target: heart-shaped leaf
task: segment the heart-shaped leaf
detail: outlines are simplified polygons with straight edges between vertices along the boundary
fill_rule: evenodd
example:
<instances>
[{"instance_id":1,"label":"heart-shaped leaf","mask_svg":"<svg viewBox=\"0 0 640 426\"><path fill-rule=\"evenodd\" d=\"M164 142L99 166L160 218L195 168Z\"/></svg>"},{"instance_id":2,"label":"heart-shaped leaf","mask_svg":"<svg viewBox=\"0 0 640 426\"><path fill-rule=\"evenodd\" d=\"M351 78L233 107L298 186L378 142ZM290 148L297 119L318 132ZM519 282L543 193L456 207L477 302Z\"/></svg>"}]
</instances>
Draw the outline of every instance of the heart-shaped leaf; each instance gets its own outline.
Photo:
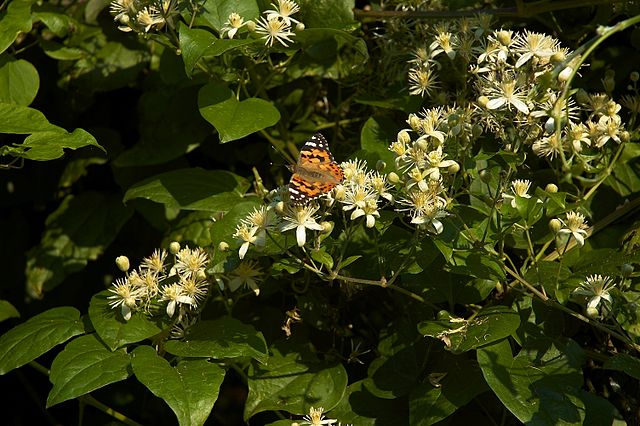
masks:
<instances>
[{"instance_id":1,"label":"heart-shaped leaf","mask_svg":"<svg viewBox=\"0 0 640 426\"><path fill-rule=\"evenodd\" d=\"M277 108L271 103L263 99L251 98L239 101L231 90L225 85L218 83L209 83L199 91L198 103L201 115L216 128L219 134L220 142L223 143L235 140L276 124L280 118L280 114Z\"/></svg>"}]
</instances>

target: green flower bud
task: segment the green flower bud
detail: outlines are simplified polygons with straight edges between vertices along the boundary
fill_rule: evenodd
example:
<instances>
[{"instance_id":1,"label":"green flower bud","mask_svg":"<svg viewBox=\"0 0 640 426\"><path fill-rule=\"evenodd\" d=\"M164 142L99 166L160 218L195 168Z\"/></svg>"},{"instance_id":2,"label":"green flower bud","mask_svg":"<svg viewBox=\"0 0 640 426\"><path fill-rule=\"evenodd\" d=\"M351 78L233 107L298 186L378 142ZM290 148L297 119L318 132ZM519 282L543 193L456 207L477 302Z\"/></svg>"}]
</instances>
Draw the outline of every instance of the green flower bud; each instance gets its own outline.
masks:
<instances>
[{"instance_id":1,"label":"green flower bud","mask_svg":"<svg viewBox=\"0 0 640 426\"><path fill-rule=\"evenodd\" d=\"M223 252L229 249L229 245L227 242L223 241L221 241L218 245L218 250Z\"/></svg>"},{"instance_id":2,"label":"green flower bud","mask_svg":"<svg viewBox=\"0 0 640 426\"><path fill-rule=\"evenodd\" d=\"M551 231L555 234L562 228L562 223L559 219L555 218L549 221L549 227Z\"/></svg>"},{"instance_id":3,"label":"green flower bud","mask_svg":"<svg viewBox=\"0 0 640 426\"><path fill-rule=\"evenodd\" d=\"M557 193L558 189L557 185L550 183L551 184L547 184L545 188L545 191L549 193Z\"/></svg>"},{"instance_id":4,"label":"green flower bud","mask_svg":"<svg viewBox=\"0 0 640 426\"><path fill-rule=\"evenodd\" d=\"M169 248L169 252L174 255L178 253L180 251L181 247L179 242L175 241L174 241L170 243Z\"/></svg>"},{"instance_id":5,"label":"green flower bud","mask_svg":"<svg viewBox=\"0 0 640 426\"><path fill-rule=\"evenodd\" d=\"M115 261L116 264L119 269L123 272L124 272L128 271L130 267L130 263L128 257L126 256L118 256Z\"/></svg>"},{"instance_id":6,"label":"green flower bud","mask_svg":"<svg viewBox=\"0 0 640 426\"><path fill-rule=\"evenodd\" d=\"M400 177L394 172L390 172L387 177L389 182L395 185L396 184L400 182Z\"/></svg>"}]
</instances>

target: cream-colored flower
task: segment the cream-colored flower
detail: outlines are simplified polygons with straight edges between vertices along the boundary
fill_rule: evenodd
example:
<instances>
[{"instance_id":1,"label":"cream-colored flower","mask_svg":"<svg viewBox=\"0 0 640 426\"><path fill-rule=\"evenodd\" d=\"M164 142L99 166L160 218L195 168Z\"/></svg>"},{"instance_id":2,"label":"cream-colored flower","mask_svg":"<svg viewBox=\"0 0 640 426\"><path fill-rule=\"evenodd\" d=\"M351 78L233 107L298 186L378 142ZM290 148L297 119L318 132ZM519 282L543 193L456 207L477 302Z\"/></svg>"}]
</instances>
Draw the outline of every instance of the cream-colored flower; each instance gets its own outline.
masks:
<instances>
[{"instance_id":1,"label":"cream-colored flower","mask_svg":"<svg viewBox=\"0 0 640 426\"><path fill-rule=\"evenodd\" d=\"M559 234L568 235L572 236L581 248L584 244L584 240L588 235L586 230L588 227L585 222L585 218L582 214L575 212L568 212L566 215L566 220L559 219L564 227L558 231Z\"/></svg>"},{"instance_id":2,"label":"cream-colored flower","mask_svg":"<svg viewBox=\"0 0 640 426\"><path fill-rule=\"evenodd\" d=\"M262 38L265 39L265 45L270 47L273 46L274 41L277 41L287 48L287 43L292 43L291 37L295 36L295 33L290 31L291 28L287 21L276 16L270 16L267 20L263 17L258 19L256 23L257 25L255 31L259 34L263 34Z\"/></svg>"},{"instance_id":3,"label":"cream-colored flower","mask_svg":"<svg viewBox=\"0 0 640 426\"><path fill-rule=\"evenodd\" d=\"M233 12L229 16L227 20L221 30L221 38L224 38L226 36L230 39L232 39L241 27L245 25L244 19L238 13Z\"/></svg>"},{"instance_id":4,"label":"cream-colored flower","mask_svg":"<svg viewBox=\"0 0 640 426\"><path fill-rule=\"evenodd\" d=\"M527 194L531 184L532 183L528 180L515 179L511 184L512 194L503 194L503 198L506 202L510 200L511 207L516 208L516 197L526 198L527 199L531 198L531 194Z\"/></svg>"},{"instance_id":5,"label":"cream-colored flower","mask_svg":"<svg viewBox=\"0 0 640 426\"><path fill-rule=\"evenodd\" d=\"M319 207L312 204L303 207L299 206L294 206L290 208L287 214L283 217L284 221L281 227L281 231L287 231L292 229L296 229L296 239L299 247L303 247L306 242L306 229L311 230L322 231L323 229L322 225L318 224L314 215Z\"/></svg>"}]
</instances>

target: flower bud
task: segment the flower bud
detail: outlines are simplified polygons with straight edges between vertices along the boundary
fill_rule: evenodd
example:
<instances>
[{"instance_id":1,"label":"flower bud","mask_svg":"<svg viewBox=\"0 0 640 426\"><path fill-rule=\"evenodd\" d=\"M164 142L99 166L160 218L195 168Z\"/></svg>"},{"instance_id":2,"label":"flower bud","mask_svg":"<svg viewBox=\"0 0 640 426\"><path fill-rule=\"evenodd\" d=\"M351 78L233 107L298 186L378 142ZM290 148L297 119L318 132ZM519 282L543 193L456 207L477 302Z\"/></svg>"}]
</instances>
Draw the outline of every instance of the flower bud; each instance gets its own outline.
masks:
<instances>
[{"instance_id":1,"label":"flower bud","mask_svg":"<svg viewBox=\"0 0 640 426\"><path fill-rule=\"evenodd\" d=\"M278 201L280 202L277 202L274 209L276 213L282 215L284 211L284 202L282 201Z\"/></svg>"},{"instance_id":2,"label":"flower bud","mask_svg":"<svg viewBox=\"0 0 640 426\"><path fill-rule=\"evenodd\" d=\"M390 183L395 185L396 184L400 182L400 179L398 175L394 172L390 172L387 177L387 178Z\"/></svg>"},{"instance_id":3,"label":"flower bud","mask_svg":"<svg viewBox=\"0 0 640 426\"><path fill-rule=\"evenodd\" d=\"M486 108L487 105L489 101L489 98L486 96L480 96L479 98L478 96L477 102L482 108Z\"/></svg>"},{"instance_id":4,"label":"flower bud","mask_svg":"<svg viewBox=\"0 0 640 426\"><path fill-rule=\"evenodd\" d=\"M322 227L323 228L321 232L325 234L330 234L332 231L334 227L334 223L329 221L322 221L320 224Z\"/></svg>"},{"instance_id":5,"label":"flower bud","mask_svg":"<svg viewBox=\"0 0 640 426\"><path fill-rule=\"evenodd\" d=\"M298 31L299 32L304 30L305 29L305 25L302 23L300 22L296 24L296 31Z\"/></svg>"},{"instance_id":6,"label":"flower bud","mask_svg":"<svg viewBox=\"0 0 640 426\"><path fill-rule=\"evenodd\" d=\"M247 21L246 26L246 28L249 30L247 31L253 32L255 31L256 25L254 21Z\"/></svg>"},{"instance_id":7,"label":"flower bud","mask_svg":"<svg viewBox=\"0 0 640 426\"><path fill-rule=\"evenodd\" d=\"M460 167L458 163L454 163L448 167L448 172L453 174L457 173L460 169Z\"/></svg>"},{"instance_id":8,"label":"flower bud","mask_svg":"<svg viewBox=\"0 0 640 426\"><path fill-rule=\"evenodd\" d=\"M415 131L419 131L421 128L421 122L420 118L416 115L414 114L410 114L408 120L407 120L411 128Z\"/></svg>"},{"instance_id":9,"label":"flower bud","mask_svg":"<svg viewBox=\"0 0 640 426\"><path fill-rule=\"evenodd\" d=\"M568 81L573 72L573 70L571 67L567 66L559 73L558 77L558 81L560 82L564 82Z\"/></svg>"},{"instance_id":10,"label":"flower bud","mask_svg":"<svg viewBox=\"0 0 640 426\"><path fill-rule=\"evenodd\" d=\"M638 71L634 71L630 73L630 77L629 77L632 82L637 82L640 78L640 73L636 72Z\"/></svg>"},{"instance_id":11,"label":"flower bud","mask_svg":"<svg viewBox=\"0 0 640 426\"><path fill-rule=\"evenodd\" d=\"M227 242L223 241L221 241L218 245L218 250L223 252L229 249L229 245Z\"/></svg>"},{"instance_id":12,"label":"flower bud","mask_svg":"<svg viewBox=\"0 0 640 426\"><path fill-rule=\"evenodd\" d=\"M633 265L626 263L622 265L621 270L623 277L627 278L634 272L634 268Z\"/></svg>"},{"instance_id":13,"label":"flower bud","mask_svg":"<svg viewBox=\"0 0 640 426\"><path fill-rule=\"evenodd\" d=\"M558 189L557 185L550 183L551 184L547 184L545 188L545 191L549 193L557 193Z\"/></svg>"},{"instance_id":14,"label":"flower bud","mask_svg":"<svg viewBox=\"0 0 640 426\"><path fill-rule=\"evenodd\" d=\"M615 79L612 77L605 77L602 81L602 82L605 92L610 93L615 89Z\"/></svg>"},{"instance_id":15,"label":"flower bud","mask_svg":"<svg viewBox=\"0 0 640 426\"><path fill-rule=\"evenodd\" d=\"M484 169L479 172L479 177L483 182L488 183L491 179L491 174L485 169Z\"/></svg>"},{"instance_id":16,"label":"flower bud","mask_svg":"<svg viewBox=\"0 0 640 426\"><path fill-rule=\"evenodd\" d=\"M598 317L599 315L599 313L596 307L587 307L586 311L585 312L588 317L593 319Z\"/></svg>"},{"instance_id":17,"label":"flower bud","mask_svg":"<svg viewBox=\"0 0 640 426\"><path fill-rule=\"evenodd\" d=\"M409 134L406 130L402 130L398 133L397 138L398 142L402 143L402 144L406 145L410 144L411 140L411 138Z\"/></svg>"},{"instance_id":18,"label":"flower bud","mask_svg":"<svg viewBox=\"0 0 640 426\"><path fill-rule=\"evenodd\" d=\"M419 139L415 142L415 146L422 151L427 152L429 149L429 145L426 139Z\"/></svg>"},{"instance_id":19,"label":"flower bud","mask_svg":"<svg viewBox=\"0 0 640 426\"><path fill-rule=\"evenodd\" d=\"M130 267L130 263L128 257L126 256L118 256L115 261L116 264L119 269L123 272L124 272L128 271Z\"/></svg>"},{"instance_id":20,"label":"flower bud","mask_svg":"<svg viewBox=\"0 0 640 426\"><path fill-rule=\"evenodd\" d=\"M376 163L376 171L379 171L377 172L382 173L386 167L386 162L385 162L382 160L378 160Z\"/></svg>"},{"instance_id":21,"label":"flower bud","mask_svg":"<svg viewBox=\"0 0 640 426\"><path fill-rule=\"evenodd\" d=\"M549 134L553 133L555 130L555 120L553 117L549 117L545 122L544 127L546 133Z\"/></svg>"},{"instance_id":22,"label":"flower bud","mask_svg":"<svg viewBox=\"0 0 640 426\"><path fill-rule=\"evenodd\" d=\"M170 243L169 248L169 252L174 255L178 253L180 251L181 247L179 242L175 241L174 241Z\"/></svg>"},{"instance_id":23,"label":"flower bud","mask_svg":"<svg viewBox=\"0 0 640 426\"><path fill-rule=\"evenodd\" d=\"M498 41L504 46L508 46L511 43L512 39L512 31L502 30L497 33L497 37Z\"/></svg>"},{"instance_id":24,"label":"flower bud","mask_svg":"<svg viewBox=\"0 0 640 426\"><path fill-rule=\"evenodd\" d=\"M559 219L555 218L549 221L549 227L551 231L555 234L562 228L562 223Z\"/></svg>"}]
</instances>

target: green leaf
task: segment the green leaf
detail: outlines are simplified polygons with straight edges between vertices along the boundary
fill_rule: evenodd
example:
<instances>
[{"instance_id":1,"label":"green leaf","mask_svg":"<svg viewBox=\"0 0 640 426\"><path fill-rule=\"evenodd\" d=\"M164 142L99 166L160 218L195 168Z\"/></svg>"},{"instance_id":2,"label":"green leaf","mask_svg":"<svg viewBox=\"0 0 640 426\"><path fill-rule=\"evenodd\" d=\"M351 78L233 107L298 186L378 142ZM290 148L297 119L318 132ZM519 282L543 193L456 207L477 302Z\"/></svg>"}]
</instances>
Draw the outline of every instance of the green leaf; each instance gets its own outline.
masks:
<instances>
[{"instance_id":1,"label":"green leaf","mask_svg":"<svg viewBox=\"0 0 640 426\"><path fill-rule=\"evenodd\" d=\"M615 355L610 358L604 363L603 368L613 370L621 371L636 379L640 380L640 359L624 353L620 353Z\"/></svg>"},{"instance_id":2,"label":"green leaf","mask_svg":"<svg viewBox=\"0 0 640 426\"><path fill-rule=\"evenodd\" d=\"M427 378L434 383L421 383L412 391L409 397L409 412L411 425L422 426L432 425L444 419L471 401L478 395L489 390L477 363L464 356L456 356L445 353L440 353L434 362L429 364L430 373Z\"/></svg>"},{"instance_id":3,"label":"green leaf","mask_svg":"<svg viewBox=\"0 0 640 426\"><path fill-rule=\"evenodd\" d=\"M260 14L256 0L206 0L200 8L202 19L205 21L219 33L232 12L238 13L246 21L256 19Z\"/></svg>"},{"instance_id":4,"label":"green leaf","mask_svg":"<svg viewBox=\"0 0 640 426\"><path fill-rule=\"evenodd\" d=\"M333 263L334 265L333 259L330 254L326 252L326 248L323 248L319 250L310 250L310 254L312 258L323 265L329 269L333 268Z\"/></svg>"},{"instance_id":5,"label":"green leaf","mask_svg":"<svg viewBox=\"0 0 640 426\"><path fill-rule=\"evenodd\" d=\"M51 131L57 130L63 132L64 130L48 122L43 113L35 109L17 105L4 103L0 103L0 114L3 118L0 122L0 133L21 134L28 134L36 132Z\"/></svg>"},{"instance_id":6,"label":"green leaf","mask_svg":"<svg viewBox=\"0 0 640 426\"><path fill-rule=\"evenodd\" d=\"M181 25L179 31L179 36L181 52L184 61L185 71L190 78L198 61L203 57L218 56L228 51L244 46L260 42L258 40L250 39L220 39L207 30L201 29L191 29L185 25Z\"/></svg>"},{"instance_id":7,"label":"green leaf","mask_svg":"<svg viewBox=\"0 0 640 426\"><path fill-rule=\"evenodd\" d=\"M348 386L344 396L336 407L327 416L339 419L342 424L351 424L361 426L405 426L409 424L406 399L399 398L395 399L385 399L377 397L370 392L364 385L364 381L358 381Z\"/></svg>"},{"instance_id":8,"label":"green leaf","mask_svg":"<svg viewBox=\"0 0 640 426\"><path fill-rule=\"evenodd\" d=\"M15 60L8 55L2 55L0 58L0 102L10 104L28 106L34 99L38 91L40 81L38 73L35 67L29 62L23 59Z\"/></svg>"},{"instance_id":9,"label":"green leaf","mask_svg":"<svg viewBox=\"0 0 640 426\"><path fill-rule=\"evenodd\" d=\"M0 14L0 53L4 52L15 40L20 33L27 33L32 29L31 7L35 0L14 0L9 2L5 13Z\"/></svg>"},{"instance_id":10,"label":"green leaf","mask_svg":"<svg viewBox=\"0 0 640 426\"><path fill-rule=\"evenodd\" d=\"M82 129L75 129L72 133L56 131L37 132L27 137L19 147L26 150L22 156L24 158L36 161L46 161L59 158L65 154L64 149L70 149L74 150L88 146L94 146L104 150L97 142L95 138L89 133Z\"/></svg>"},{"instance_id":11,"label":"green leaf","mask_svg":"<svg viewBox=\"0 0 640 426\"><path fill-rule=\"evenodd\" d=\"M181 87L170 90L164 86L160 89L146 91L141 97L138 104L139 112L139 127L140 139L135 145L121 153L116 159L114 164L119 167L140 167L146 165L164 164L174 159L179 158L192 151L211 133L211 127L200 115L197 105L198 87L194 86Z\"/></svg>"},{"instance_id":12,"label":"green leaf","mask_svg":"<svg viewBox=\"0 0 640 426\"><path fill-rule=\"evenodd\" d=\"M539 425L578 424L601 425L611 425L614 409L609 403L582 390L583 380L580 367L584 356L580 347L572 341L564 344L548 339L541 339L536 342L530 342L530 346L522 349L518 355L513 358L510 343L506 339L478 349L477 357L485 379L498 398L521 422Z\"/></svg>"},{"instance_id":13,"label":"green leaf","mask_svg":"<svg viewBox=\"0 0 640 426\"><path fill-rule=\"evenodd\" d=\"M358 155L359 158L362 157L367 160L368 164L373 168L378 160L384 161L389 167L393 167L394 161L394 154L388 149L391 141L397 139L397 126L394 121L386 117L370 117L363 126L361 133L361 141L362 155Z\"/></svg>"},{"instance_id":14,"label":"green leaf","mask_svg":"<svg viewBox=\"0 0 640 426\"><path fill-rule=\"evenodd\" d=\"M274 125L280 120L280 114L277 108L270 102L257 98L249 98L238 102L234 93L226 86L220 83L209 83L200 90L198 101L201 115L216 128L219 134L220 142L224 143L239 139L258 131Z\"/></svg>"},{"instance_id":15,"label":"green leaf","mask_svg":"<svg viewBox=\"0 0 640 426\"><path fill-rule=\"evenodd\" d=\"M273 347L272 354L265 365L255 366L250 369L248 378L249 394L245 406L245 420L260 412L270 410L283 410L296 414L303 414L308 413L310 406L317 407L321 406L328 411L338 403L344 394L347 383L347 372L341 364L330 365L321 363L314 359L310 359L293 350L286 352Z\"/></svg>"},{"instance_id":16,"label":"green leaf","mask_svg":"<svg viewBox=\"0 0 640 426\"><path fill-rule=\"evenodd\" d=\"M66 37L69 32L78 28L81 24L72 17L67 14L61 12L47 11L37 11L33 13L33 21L40 21L46 25L49 30L59 37L62 38Z\"/></svg>"},{"instance_id":17,"label":"green leaf","mask_svg":"<svg viewBox=\"0 0 640 426\"><path fill-rule=\"evenodd\" d=\"M102 343L94 333L90 335L82 336L70 342L65 348L54 360L51 366L49 379L54 384L48 396L46 407L50 407L64 401L79 397L109 384L127 379L131 375L130 366L130 357L124 349L113 352Z\"/></svg>"},{"instance_id":18,"label":"green leaf","mask_svg":"<svg viewBox=\"0 0 640 426\"><path fill-rule=\"evenodd\" d=\"M139 381L143 384L155 395L163 399L171 408L176 415L180 425L203 425L208 418L219 393L219 389L225 375L225 371L217 365L205 360L182 360L174 367L156 353L156 350L149 346L140 346L133 351L131 363L134 372Z\"/></svg>"},{"instance_id":19,"label":"green leaf","mask_svg":"<svg viewBox=\"0 0 640 426\"><path fill-rule=\"evenodd\" d=\"M138 342L156 335L169 328L171 321L163 312L156 318L148 318L147 314L139 313L133 313L129 321L125 321L121 313L120 309L114 309L109 306L108 296L114 294L105 290L94 295L91 300L88 311L91 322L97 333L101 339L112 351L128 344Z\"/></svg>"},{"instance_id":20,"label":"green leaf","mask_svg":"<svg viewBox=\"0 0 640 426\"><path fill-rule=\"evenodd\" d=\"M505 306L493 306L482 309L471 321L452 317L445 311L441 312L441 318L436 321L426 321L418 324L418 329L421 334L442 340L450 351L454 353L460 353L486 345L509 336L516 331L520 324L520 318L518 314Z\"/></svg>"},{"instance_id":21,"label":"green leaf","mask_svg":"<svg viewBox=\"0 0 640 426\"><path fill-rule=\"evenodd\" d=\"M198 168L189 168L170 171L152 177L134 185L125 192L124 202L137 198L142 198L174 208L185 210L221 211L226 211L243 199L242 195L250 188L247 180L228 171L214 170L209 171Z\"/></svg>"},{"instance_id":22,"label":"green leaf","mask_svg":"<svg viewBox=\"0 0 640 426\"><path fill-rule=\"evenodd\" d=\"M87 192L74 196L68 195L56 210L47 218L45 231L40 244L29 251L26 270L27 278L27 289L33 297L41 297L45 291L53 288L62 282L66 276L85 267L89 261L97 259L117 235L119 231L132 214L132 210L124 207L119 196L108 196L95 192Z\"/></svg>"},{"instance_id":23,"label":"green leaf","mask_svg":"<svg viewBox=\"0 0 640 426\"><path fill-rule=\"evenodd\" d=\"M70 133L61 128L50 123L40 111L24 106L5 103L0 103L0 116L4 118L0 122L0 133L23 134L32 134L25 139L24 144L0 147L0 155L11 155L39 161L55 159L64 155L64 148L75 149L87 146L94 146L104 150L97 142L93 136L81 129L77 129Z\"/></svg>"},{"instance_id":24,"label":"green leaf","mask_svg":"<svg viewBox=\"0 0 640 426\"><path fill-rule=\"evenodd\" d=\"M470 275L477 278L499 281L504 281L506 278L502 262L498 259L492 256L473 250L455 250L453 253L452 262L455 264L450 267L451 272L467 276Z\"/></svg>"},{"instance_id":25,"label":"green leaf","mask_svg":"<svg viewBox=\"0 0 640 426\"><path fill-rule=\"evenodd\" d=\"M299 0L301 13L300 17L296 16L296 18L301 20L307 28L318 28L328 27L337 29L352 30L359 26L359 22L354 19L353 11L355 4L355 0Z\"/></svg>"},{"instance_id":26,"label":"green leaf","mask_svg":"<svg viewBox=\"0 0 640 426\"><path fill-rule=\"evenodd\" d=\"M20 317L20 315L16 308L9 302L5 300L0 300L0 322L6 320L10 318L16 318Z\"/></svg>"},{"instance_id":27,"label":"green leaf","mask_svg":"<svg viewBox=\"0 0 640 426\"><path fill-rule=\"evenodd\" d=\"M29 362L47 352L55 346L66 341L70 338L85 332L84 326L80 318L80 313L77 309L70 307L58 307L46 311L31 318L24 323L13 328L0 337L0 374L4 374Z\"/></svg>"},{"instance_id":28,"label":"green leaf","mask_svg":"<svg viewBox=\"0 0 640 426\"><path fill-rule=\"evenodd\" d=\"M195 326L191 328L188 337L183 340L172 340L166 343L166 351L177 356L198 358L203 357L219 359L250 357L260 362L264 362L268 356L266 343L261 332L256 331L254 327L243 323L231 317L225 317L212 321L206 320L198 322Z\"/></svg>"},{"instance_id":29,"label":"green leaf","mask_svg":"<svg viewBox=\"0 0 640 426\"><path fill-rule=\"evenodd\" d=\"M353 255L355 256L350 256L342 260L338 266L337 270L342 270L362 257L361 255Z\"/></svg>"},{"instance_id":30,"label":"green leaf","mask_svg":"<svg viewBox=\"0 0 640 426\"><path fill-rule=\"evenodd\" d=\"M67 47L57 42L51 40L47 40L41 39L39 43L45 54L53 59L64 61L72 61L80 59L86 57L87 53L81 49L72 47Z\"/></svg>"},{"instance_id":31,"label":"green leaf","mask_svg":"<svg viewBox=\"0 0 640 426\"><path fill-rule=\"evenodd\" d=\"M179 32L179 38L181 53L184 61L185 71L187 76L191 77L193 69L204 53L217 39L211 32L203 29L191 29L185 25L180 25Z\"/></svg>"}]
</instances>

